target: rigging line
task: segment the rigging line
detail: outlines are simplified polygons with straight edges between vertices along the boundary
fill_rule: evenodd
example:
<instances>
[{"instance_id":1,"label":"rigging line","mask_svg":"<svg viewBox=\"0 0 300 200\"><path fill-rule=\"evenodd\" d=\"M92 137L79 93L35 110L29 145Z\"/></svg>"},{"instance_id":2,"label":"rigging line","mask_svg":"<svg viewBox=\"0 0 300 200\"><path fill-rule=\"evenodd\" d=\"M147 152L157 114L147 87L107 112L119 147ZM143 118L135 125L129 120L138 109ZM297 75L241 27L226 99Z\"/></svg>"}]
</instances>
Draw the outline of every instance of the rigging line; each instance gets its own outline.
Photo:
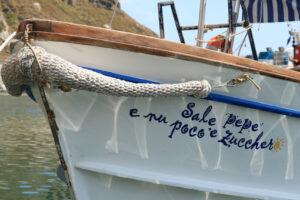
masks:
<instances>
[{"instance_id":1,"label":"rigging line","mask_svg":"<svg viewBox=\"0 0 300 200\"><path fill-rule=\"evenodd\" d=\"M247 33L246 33L242 42L239 49L238 56L240 55L241 51L242 48L244 44L247 37Z\"/></svg>"},{"instance_id":2,"label":"rigging line","mask_svg":"<svg viewBox=\"0 0 300 200\"><path fill-rule=\"evenodd\" d=\"M216 41L223 40L223 39L235 37L237 35L242 34L242 33L247 31L252 28L252 25L251 24L243 30L237 33L231 35L227 37L227 36L223 38L212 40L207 41L203 40L199 40L198 38L195 38L196 40L201 42L202 43L215 42Z\"/></svg>"},{"instance_id":3,"label":"rigging line","mask_svg":"<svg viewBox=\"0 0 300 200\"><path fill-rule=\"evenodd\" d=\"M113 14L110 22L109 27L111 30L112 26L112 25L116 11L117 8L119 3L119 0L117 0L117 1L115 5Z\"/></svg>"},{"instance_id":4,"label":"rigging line","mask_svg":"<svg viewBox=\"0 0 300 200\"><path fill-rule=\"evenodd\" d=\"M237 45L233 51L233 54L236 54L238 51L240 47L240 43L239 45ZM240 41L239 40L239 42L240 42Z\"/></svg>"}]
</instances>

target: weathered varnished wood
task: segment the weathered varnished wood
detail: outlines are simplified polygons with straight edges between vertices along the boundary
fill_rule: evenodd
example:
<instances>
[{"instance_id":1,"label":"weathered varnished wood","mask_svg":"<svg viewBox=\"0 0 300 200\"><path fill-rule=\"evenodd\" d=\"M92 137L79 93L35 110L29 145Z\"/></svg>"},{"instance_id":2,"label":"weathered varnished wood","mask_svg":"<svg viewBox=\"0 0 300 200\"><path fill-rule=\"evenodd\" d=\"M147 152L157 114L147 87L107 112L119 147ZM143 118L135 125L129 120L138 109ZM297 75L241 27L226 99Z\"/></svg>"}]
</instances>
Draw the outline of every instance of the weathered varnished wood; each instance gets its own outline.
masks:
<instances>
[{"instance_id":1,"label":"weathered varnished wood","mask_svg":"<svg viewBox=\"0 0 300 200\"><path fill-rule=\"evenodd\" d=\"M33 26L31 34L37 39L42 39L54 41L59 41L91 45L125 50L144 53L153 55L177 58L186 60L203 62L226 67L238 68L239 70L249 71L291 81L300 82L300 73L295 71L285 69L265 64L252 60L223 53L218 52L203 48L182 44L156 38L129 33L88 26L54 21L42 20L26 20L19 25L18 34L22 35L25 28L26 24L32 24Z\"/></svg>"}]
</instances>

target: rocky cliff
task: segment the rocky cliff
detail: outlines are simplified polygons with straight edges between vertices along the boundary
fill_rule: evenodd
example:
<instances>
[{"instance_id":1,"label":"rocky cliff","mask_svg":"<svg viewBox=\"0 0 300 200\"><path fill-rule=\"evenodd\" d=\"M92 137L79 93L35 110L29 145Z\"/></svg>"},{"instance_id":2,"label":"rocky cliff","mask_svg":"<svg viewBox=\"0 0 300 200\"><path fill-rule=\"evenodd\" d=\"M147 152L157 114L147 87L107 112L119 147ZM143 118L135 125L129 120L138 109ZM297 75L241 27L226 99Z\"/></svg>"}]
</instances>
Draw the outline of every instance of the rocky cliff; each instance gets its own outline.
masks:
<instances>
[{"instance_id":1,"label":"rocky cliff","mask_svg":"<svg viewBox=\"0 0 300 200\"><path fill-rule=\"evenodd\" d=\"M0 45L9 35L9 34L16 30L20 22L26 19L35 18L47 19L70 22L100 27L108 28L112 18L114 6L117 4L118 0L0 0ZM111 27L112 29L135 33L140 34L157 37L155 33L137 22L120 9L120 5L118 4L118 8ZM6 59L9 54L9 47L0 53L0 62Z\"/></svg>"},{"instance_id":2,"label":"rocky cliff","mask_svg":"<svg viewBox=\"0 0 300 200\"><path fill-rule=\"evenodd\" d=\"M0 41L8 37L9 34L17 29L18 24L25 19L36 18L48 19L62 21L70 22L100 27L108 27L110 24L115 6L118 1L116 0L0 0ZM157 37L155 33L137 22L120 9L120 5L118 4L118 8L111 27L112 29L130 32ZM72 6L68 3L74 4ZM1 61L1 54L0 59Z\"/></svg>"},{"instance_id":3,"label":"rocky cliff","mask_svg":"<svg viewBox=\"0 0 300 200\"><path fill-rule=\"evenodd\" d=\"M38 18L51 19L95 26L102 27L109 23L113 14L113 10L117 4L118 9L117 10L114 22L112 25L112 29L120 30L153 36L157 36L154 32L150 30L138 23L130 17L123 11L120 9L120 5L117 0L0 0L0 17L2 16L11 31L16 29L20 21L30 18ZM6 30L5 22L0 18L0 31Z\"/></svg>"}]
</instances>

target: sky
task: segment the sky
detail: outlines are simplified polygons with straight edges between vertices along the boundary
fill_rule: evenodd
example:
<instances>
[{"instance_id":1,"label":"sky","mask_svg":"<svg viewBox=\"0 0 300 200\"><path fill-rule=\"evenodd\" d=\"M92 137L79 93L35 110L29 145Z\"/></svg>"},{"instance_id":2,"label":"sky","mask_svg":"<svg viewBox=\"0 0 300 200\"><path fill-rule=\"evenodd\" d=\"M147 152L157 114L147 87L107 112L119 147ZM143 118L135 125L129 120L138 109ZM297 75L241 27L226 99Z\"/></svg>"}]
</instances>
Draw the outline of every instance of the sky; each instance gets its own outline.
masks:
<instances>
[{"instance_id":1,"label":"sky","mask_svg":"<svg viewBox=\"0 0 300 200\"><path fill-rule=\"evenodd\" d=\"M300 22L283 22L279 23L268 23L254 24L252 29L257 52L265 51L266 47L270 47L274 50L278 50L279 46L287 47L292 47L291 41L288 46L285 46L289 37L288 32L292 27L298 31L300 30ZM120 0L121 8L123 10L138 22L154 31L159 35L158 9L156 3L161 2L165 0ZM179 20L181 26L198 25L199 12L200 4L200 0L174 0ZM211 24L228 23L228 15L227 0L206 0L205 24ZM165 39L173 41L179 42L177 31L175 25L170 7L163 7L165 34ZM184 31L184 37L187 44L194 45L196 44L197 31ZM236 36L233 50L235 55L236 55L244 37L245 33ZM214 31L210 31L204 35L204 40L208 40L212 37L226 31L226 29L215 29ZM247 38L246 44L242 47L241 55L251 54L251 49ZM244 29L240 28L236 30L239 32Z\"/></svg>"}]
</instances>

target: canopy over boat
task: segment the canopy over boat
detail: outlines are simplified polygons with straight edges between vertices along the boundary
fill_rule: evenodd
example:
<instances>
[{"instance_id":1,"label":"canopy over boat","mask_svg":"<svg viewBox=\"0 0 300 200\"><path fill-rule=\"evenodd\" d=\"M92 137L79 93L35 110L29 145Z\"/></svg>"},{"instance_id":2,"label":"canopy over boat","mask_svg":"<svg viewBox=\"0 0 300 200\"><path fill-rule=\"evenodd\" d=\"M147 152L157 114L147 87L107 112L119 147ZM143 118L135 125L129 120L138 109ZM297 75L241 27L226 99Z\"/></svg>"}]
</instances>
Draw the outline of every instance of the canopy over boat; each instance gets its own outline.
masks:
<instances>
[{"instance_id":1,"label":"canopy over boat","mask_svg":"<svg viewBox=\"0 0 300 200\"><path fill-rule=\"evenodd\" d=\"M245 0L245 5L246 5L250 23L268 23L277 22L294 21L298 21L300 20L299 15L300 17L300 0Z\"/></svg>"}]
</instances>

